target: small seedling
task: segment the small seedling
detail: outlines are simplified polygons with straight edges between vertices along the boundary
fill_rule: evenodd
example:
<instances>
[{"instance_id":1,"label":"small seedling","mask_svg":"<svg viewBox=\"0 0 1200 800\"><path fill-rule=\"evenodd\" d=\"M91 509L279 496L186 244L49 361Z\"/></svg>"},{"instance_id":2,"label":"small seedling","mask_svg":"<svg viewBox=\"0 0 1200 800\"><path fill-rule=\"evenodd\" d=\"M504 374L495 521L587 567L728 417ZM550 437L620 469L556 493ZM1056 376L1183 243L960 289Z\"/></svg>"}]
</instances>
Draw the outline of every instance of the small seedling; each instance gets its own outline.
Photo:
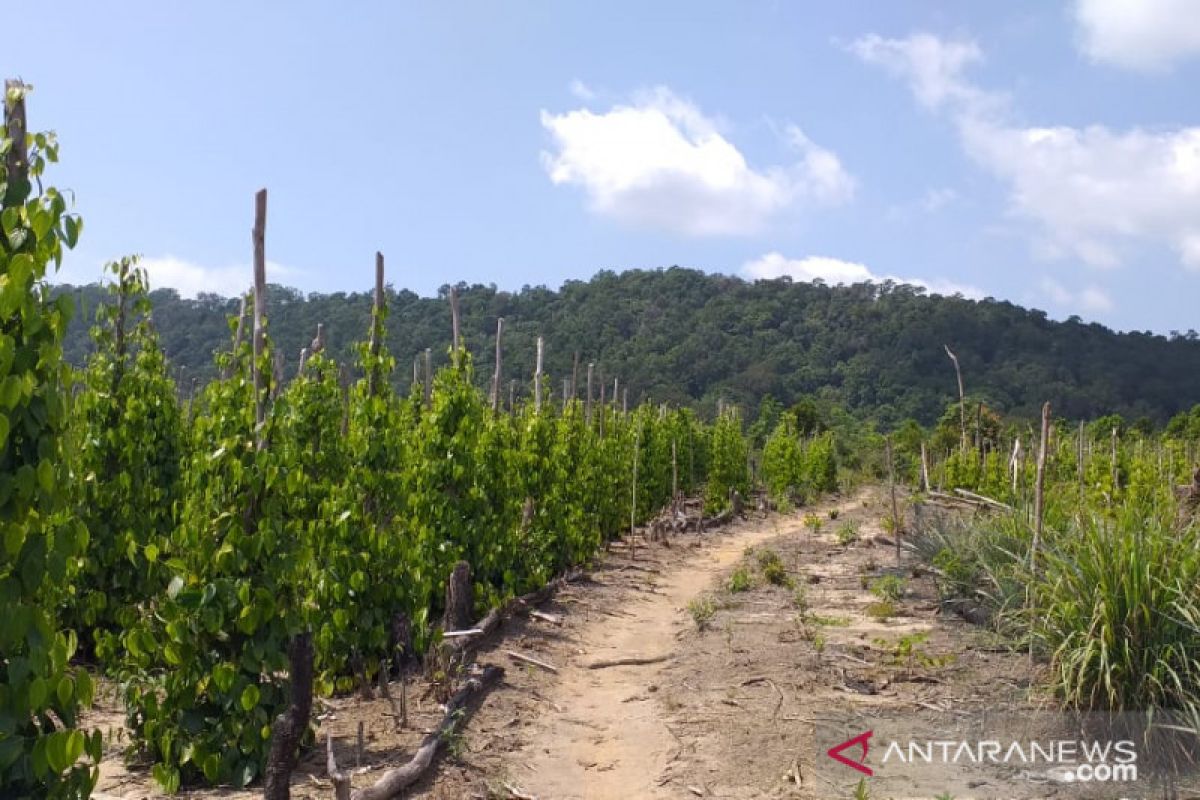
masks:
<instances>
[{"instance_id":1,"label":"small seedling","mask_svg":"<svg viewBox=\"0 0 1200 800\"><path fill-rule=\"evenodd\" d=\"M819 533L823 523L821 518L815 514L810 513L804 517L803 524L814 534Z\"/></svg>"},{"instance_id":2,"label":"small seedling","mask_svg":"<svg viewBox=\"0 0 1200 800\"><path fill-rule=\"evenodd\" d=\"M839 515L839 509L835 508L829 510L828 514L829 520L837 520Z\"/></svg>"},{"instance_id":3,"label":"small seedling","mask_svg":"<svg viewBox=\"0 0 1200 800\"><path fill-rule=\"evenodd\" d=\"M716 612L716 605L712 598L706 596L702 596L693 599L688 604L688 609L696 625L698 630L702 632L707 629Z\"/></svg>"},{"instance_id":4,"label":"small seedling","mask_svg":"<svg viewBox=\"0 0 1200 800\"><path fill-rule=\"evenodd\" d=\"M898 602L906 594L907 584L904 578L894 575L886 575L875 580L871 585L870 590L874 595L882 600L892 603Z\"/></svg>"},{"instance_id":5,"label":"small seedling","mask_svg":"<svg viewBox=\"0 0 1200 800\"><path fill-rule=\"evenodd\" d=\"M749 570L743 565L739 565L731 574L726 585L728 590L733 593L744 592L750 590L753 586L753 579Z\"/></svg>"},{"instance_id":6,"label":"small seedling","mask_svg":"<svg viewBox=\"0 0 1200 800\"><path fill-rule=\"evenodd\" d=\"M803 585L795 587L793 592L792 601L793 607L797 609L802 616L809 610L809 603L806 590Z\"/></svg>"},{"instance_id":7,"label":"small seedling","mask_svg":"<svg viewBox=\"0 0 1200 800\"><path fill-rule=\"evenodd\" d=\"M877 621L881 622L885 622L889 620L897 614L897 608L893 602L886 600L879 600L871 603L866 607L865 612L868 616Z\"/></svg>"},{"instance_id":8,"label":"small seedling","mask_svg":"<svg viewBox=\"0 0 1200 800\"><path fill-rule=\"evenodd\" d=\"M848 521L840 525L836 534L836 539L839 545L848 546L859 540L859 532L858 527L853 521Z\"/></svg>"}]
</instances>

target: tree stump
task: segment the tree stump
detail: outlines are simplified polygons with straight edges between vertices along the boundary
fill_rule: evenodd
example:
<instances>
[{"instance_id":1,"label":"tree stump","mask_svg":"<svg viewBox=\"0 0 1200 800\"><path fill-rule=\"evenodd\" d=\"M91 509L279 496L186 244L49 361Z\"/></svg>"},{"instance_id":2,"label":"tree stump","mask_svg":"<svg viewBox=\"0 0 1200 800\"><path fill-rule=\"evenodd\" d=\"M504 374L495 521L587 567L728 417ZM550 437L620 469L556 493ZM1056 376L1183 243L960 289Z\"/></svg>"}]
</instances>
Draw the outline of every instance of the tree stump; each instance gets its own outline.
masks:
<instances>
[{"instance_id":1,"label":"tree stump","mask_svg":"<svg viewBox=\"0 0 1200 800\"><path fill-rule=\"evenodd\" d=\"M445 611L443 621L443 629L447 631L467 630L472 626L473 597L470 565L465 561L459 561L454 567L447 583Z\"/></svg>"}]
</instances>

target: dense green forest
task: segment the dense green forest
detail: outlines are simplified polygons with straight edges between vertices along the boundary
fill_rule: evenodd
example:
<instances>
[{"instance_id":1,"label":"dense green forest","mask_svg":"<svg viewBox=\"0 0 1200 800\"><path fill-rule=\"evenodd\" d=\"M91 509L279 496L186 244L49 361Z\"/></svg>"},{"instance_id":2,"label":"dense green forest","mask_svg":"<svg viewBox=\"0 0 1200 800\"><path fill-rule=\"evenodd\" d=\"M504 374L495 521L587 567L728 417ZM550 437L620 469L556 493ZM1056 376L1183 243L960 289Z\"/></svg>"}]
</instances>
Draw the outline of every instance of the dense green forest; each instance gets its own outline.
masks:
<instances>
[{"instance_id":1,"label":"dense green forest","mask_svg":"<svg viewBox=\"0 0 1200 800\"><path fill-rule=\"evenodd\" d=\"M697 407L711 415L719 398L754 409L767 394L789 405L807 394L839 402L888 426L909 417L931 424L957 392L953 368L942 346L948 344L960 358L968 394L1009 415L1033 417L1046 399L1065 417L1087 418L1109 413L1161 422L1200 401L1200 344L1194 332L1168 337L1138 332L1120 333L1073 318L1061 323L1008 302L925 295L919 288L888 283L833 287L784 279L754 282L682 268L601 272L589 281L569 281L557 291L535 286L511 293L480 285L459 285L466 342L475 355L479 381L491 379L496 317L504 317L505 378L521 378L517 392L527 391L537 334L545 335L547 374L559 385L571 372L574 353L580 353L580 382L590 360L608 387L616 377L629 388L631 405L646 398ZM272 336L286 356L287 375L296 371L300 349L313 338L318 321L324 323L330 352L341 363L351 362L350 347L369 323L370 293L307 294L284 287L271 287L269 317ZM227 317L236 312L238 300L209 295L183 300L171 289L151 293L155 326L182 388L214 378L212 352L230 341ZM387 345L402 363L431 347L435 370L447 357L450 333L445 286L436 298L423 298L410 291L389 292L390 319ZM103 291L97 286L60 286L57 291L75 294L80 306L63 347L70 363L82 364L91 345L86 334ZM412 369L397 370L398 389L407 390Z\"/></svg>"}]
</instances>

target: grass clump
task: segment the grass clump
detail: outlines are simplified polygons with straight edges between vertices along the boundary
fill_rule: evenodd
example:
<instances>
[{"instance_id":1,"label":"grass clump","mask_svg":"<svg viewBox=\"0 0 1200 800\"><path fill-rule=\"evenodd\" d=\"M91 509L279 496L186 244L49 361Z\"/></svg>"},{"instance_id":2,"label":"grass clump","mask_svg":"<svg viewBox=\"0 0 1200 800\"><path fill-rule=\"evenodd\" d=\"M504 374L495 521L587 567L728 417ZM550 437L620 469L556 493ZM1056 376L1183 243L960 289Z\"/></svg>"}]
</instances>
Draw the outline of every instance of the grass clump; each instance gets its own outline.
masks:
<instances>
[{"instance_id":1,"label":"grass clump","mask_svg":"<svg viewBox=\"0 0 1200 800\"><path fill-rule=\"evenodd\" d=\"M688 602L688 610L698 630L702 632L708 629L715 614L717 609L715 601L711 597L705 596L700 596Z\"/></svg>"},{"instance_id":2,"label":"grass clump","mask_svg":"<svg viewBox=\"0 0 1200 800\"><path fill-rule=\"evenodd\" d=\"M730 593L738 593L748 591L753 587L754 583L753 577L749 569L744 565L739 565L730 575L726 583L726 587Z\"/></svg>"},{"instance_id":3,"label":"grass clump","mask_svg":"<svg viewBox=\"0 0 1200 800\"><path fill-rule=\"evenodd\" d=\"M836 535L836 540L839 545L846 546L852 545L859 540L859 527L854 521L846 521L839 526Z\"/></svg>"},{"instance_id":4,"label":"grass clump","mask_svg":"<svg viewBox=\"0 0 1200 800\"><path fill-rule=\"evenodd\" d=\"M894 604L903 598L907 590L907 583L904 578L894 575L885 575L873 581L870 586L871 593L881 600Z\"/></svg>"}]
</instances>

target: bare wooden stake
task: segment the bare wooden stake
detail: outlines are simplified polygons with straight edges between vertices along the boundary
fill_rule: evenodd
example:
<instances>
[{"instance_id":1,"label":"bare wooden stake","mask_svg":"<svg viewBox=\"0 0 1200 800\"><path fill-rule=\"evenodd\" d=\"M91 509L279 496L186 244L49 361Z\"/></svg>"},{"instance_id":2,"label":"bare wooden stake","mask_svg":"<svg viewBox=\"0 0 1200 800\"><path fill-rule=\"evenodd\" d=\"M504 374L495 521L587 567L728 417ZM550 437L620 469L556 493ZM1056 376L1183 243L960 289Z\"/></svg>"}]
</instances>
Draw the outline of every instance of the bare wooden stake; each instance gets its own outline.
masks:
<instances>
[{"instance_id":1,"label":"bare wooden stake","mask_svg":"<svg viewBox=\"0 0 1200 800\"><path fill-rule=\"evenodd\" d=\"M599 381L600 387L600 396L597 410L598 416L599 436L604 439L605 433L606 403L606 386L603 381Z\"/></svg>"},{"instance_id":2,"label":"bare wooden stake","mask_svg":"<svg viewBox=\"0 0 1200 800\"><path fill-rule=\"evenodd\" d=\"M630 542L631 548L630 555L632 561L636 556L636 541L634 536L636 529L637 492L638 476L638 463L640 459L640 439L641 427L639 423L635 432L635 440L634 459L632 473L631 508L630 521Z\"/></svg>"},{"instance_id":3,"label":"bare wooden stake","mask_svg":"<svg viewBox=\"0 0 1200 800\"><path fill-rule=\"evenodd\" d=\"M619 378L614 377L613 384L613 388L612 392L611 399L614 409L615 409L619 395L618 393L619 383Z\"/></svg>"},{"instance_id":4,"label":"bare wooden stake","mask_svg":"<svg viewBox=\"0 0 1200 800\"><path fill-rule=\"evenodd\" d=\"M586 388L585 411L585 421L590 426L592 419L592 392L593 382L594 362L590 362L587 366L587 379Z\"/></svg>"},{"instance_id":5,"label":"bare wooden stake","mask_svg":"<svg viewBox=\"0 0 1200 800\"><path fill-rule=\"evenodd\" d=\"M577 390L578 384L578 378L579 362L580 356L578 351L576 350L573 356L573 360L572 371L570 381L570 395L572 399L577 398L578 394Z\"/></svg>"},{"instance_id":6,"label":"bare wooden stake","mask_svg":"<svg viewBox=\"0 0 1200 800\"><path fill-rule=\"evenodd\" d=\"M959 363L957 357L950 349L948 345L944 345L945 351L953 363L956 374L959 398L961 434L960 447L961 451L965 453L967 449L967 439L965 413L965 396L963 379Z\"/></svg>"},{"instance_id":7,"label":"bare wooden stake","mask_svg":"<svg viewBox=\"0 0 1200 800\"><path fill-rule=\"evenodd\" d=\"M930 484L926 443L922 441L920 447L921 469L921 476L922 490L927 492L931 489Z\"/></svg>"},{"instance_id":8,"label":"bare wooden stake","mask_svg":"<svg viewBox=\"0 0 1200 800\"><path fill-rule=\"evenodd\" d=\"M563 382L563 389L562 400L564 409L567 407L570 400L570 379L564 377Z\"/></svg>"},{"instance_id":9,"label":"bare wooden stake","mask_svg":"<svg viewBox=\"0 0 1200 800\"><path fill-rule=\"evenodd\" d=\"M897 564L901 564L901 538L902 528L898 512L898 507L897 503L891 435L885 437L885 447L888 470L892 520L893 524L893 536L895 544L895 553Z\"/></svg>"},{"instance_id":10,"label":"bare wooden stake","mask_svg":"<svg viewBox=\"0 0 1200 800\"><path fill-rule=\"evenodd\" d=\"M628 414L628 387L625 387L623 391L622 400L622 412L623 416Z\"/></svg>"},{"instance_id":11,"label":"bare wooden stake","mask_svg":"<svg viewBox=\"0 0 1200 800\"><path fill-rule=\"evenodd\" d=\"M1049 435L1051 412L1050 402L1045 402L1042 409L1041 431L1036 469L1034 505L1034 534L1031 546L1030 565L1031 571L1036 577L1037 571L1037 560L1043 528L1044 510L1044 481Z\"/></svg>"},{"instance_id":12,"label":"bare wooden stake","mask_svg":"<svg viewBox=\"0 0 1200 800\"><path fill-rule=\"evenodd\" d=\"M502 336L504 320L502 316L497 318L495 349L495 365L492 383L492 390L490 399L493 413L499 412L501 398L502 360Z\"/></svg>"},{"instance_id":13,"label":"bare wooden stake","mask_svg":"<svg viewBox=\"0 0 1200 800\"><path fill-rule=\"evenodd\" d=\"M460 329L459 300L456 288L450 286L449 298L452 320L452 347L455 354L459 350L460 344Z\"/></svg>"},{"instance_id":14,"label":"bare wooden stake","mask_svg":"<svg viewBox=\"0 0 1200 800\"><path fill-rule=\"evenodd\" d=\"M424 379L423 386L424 404L427 408L431 408L432 398L432 359L431 348L426 348L424 355Z\"/></svg>"},{"instance_id":15,"label":"bare wooden stake","mask_svg":"<svg viewBox=\"0 0 1200 800\"><path fill-rule=\"evenodd\" d=\"M369 351L373 357L378 357L382 345L383 329L383 317L385 310L385 303L384 278L385 274L384 257L381 252L377 252L375 259L375 287L372 310L372 320L369 343ZM380 377L378 364L373 364L368 376L368 394L374 396L379 388L378 384Z\"/></svg>"},{"instance_id":16,"label":"bare wooden stake","mask_svg":"<svg viewBox=\"0 0 1200 800\"><path fill-rule=\"evenodd\" d=\"M261 373L260 362L266 346L266 288L265 231L267 207L267 189L261 189L255 195L255 219L252 231L254 283L254 310L252 375L256 401L256 440L260 450L266 445L264 433L267 411L267 376Z\"/></svg>"},{"instance_id":17,"label":"bare wooden stake","mask_svg":"<svg viewBox=\"0 0 1200 800\"><path fill-rule=\"evenodd\" d=\"M445 611L443 622L443 631L455 631L470 628L473 605L473 597L470 564L465 561L460 561L455 564L447 583Z\"/></svg>"},{"instance_id":18,"label":"bare wooden stake","mask_svg":"<svg viewBox=\"0 0 1200 800\"><path fill-rule=\"evenodd\" d=\"M510 379L508 387L508 409L511 413L515 408L515 393L517 381L514 379Z\"/></svg>"},{"instance_id":19,"label":"bare wooden stake","mask_svg":"<svg viewBox=\"0 0 1200 800\"><path fill-rule=\"evenodd\" d=\"M539 336L536 341L536 363L534 377L535 405L535 410L540 413L542 402L543 360L544 342L543 337Z\"/></svg>"},{"instance_id":20,"label":"bare wooden stake","mask_svg":"<svg viewBox=\"0 0 1200 800\"><path fill-rule=\"evenodd\" d=\"M1118 431L1115 425L1111 432L1111 463L1112 495L1111 500L1114 504L1116 500L1116 495L1119 489L1119 463L1118 440Z\"/></svg>"}]
</instances>

